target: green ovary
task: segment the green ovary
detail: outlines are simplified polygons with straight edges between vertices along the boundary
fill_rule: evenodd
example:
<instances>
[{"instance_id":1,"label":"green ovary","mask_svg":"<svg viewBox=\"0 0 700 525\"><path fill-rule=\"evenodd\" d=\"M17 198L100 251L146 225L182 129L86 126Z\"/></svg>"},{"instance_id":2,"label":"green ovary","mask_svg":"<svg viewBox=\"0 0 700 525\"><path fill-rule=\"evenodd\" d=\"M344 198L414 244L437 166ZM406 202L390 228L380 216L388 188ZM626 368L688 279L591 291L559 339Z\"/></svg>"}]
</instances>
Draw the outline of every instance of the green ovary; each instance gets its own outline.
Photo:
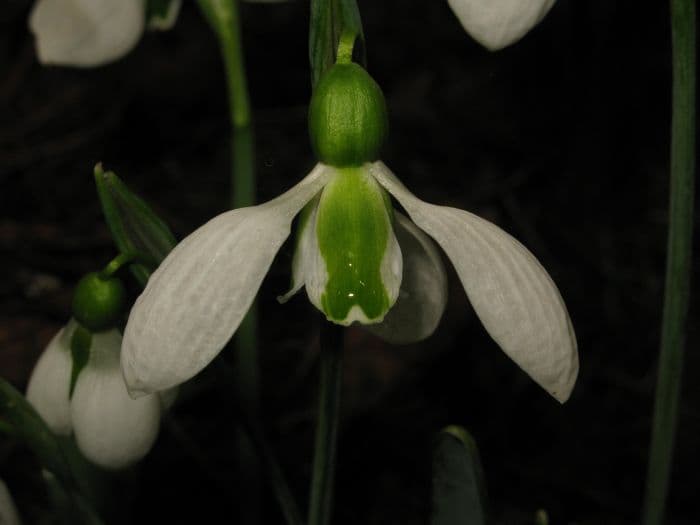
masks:
<instances>
[{"instance_id":1,"label":"green ovary","mask_svg":"<svg viewBox=\"0 0 700 525\"><path fill-rule=\"evenodd\" d=\"M323 311L329 319L342 324L349 324L348 317L353 307L358 305L369 322L381 320L392 305L381 275L382 262L386 252L391 232L390 208L384 191L368 172L361 167L338 170L339 175L326 186L320 199L317 218L317 237L320 251L325 264L328 277L325 290L320 299Z\"/></svg>"}]
</instances>

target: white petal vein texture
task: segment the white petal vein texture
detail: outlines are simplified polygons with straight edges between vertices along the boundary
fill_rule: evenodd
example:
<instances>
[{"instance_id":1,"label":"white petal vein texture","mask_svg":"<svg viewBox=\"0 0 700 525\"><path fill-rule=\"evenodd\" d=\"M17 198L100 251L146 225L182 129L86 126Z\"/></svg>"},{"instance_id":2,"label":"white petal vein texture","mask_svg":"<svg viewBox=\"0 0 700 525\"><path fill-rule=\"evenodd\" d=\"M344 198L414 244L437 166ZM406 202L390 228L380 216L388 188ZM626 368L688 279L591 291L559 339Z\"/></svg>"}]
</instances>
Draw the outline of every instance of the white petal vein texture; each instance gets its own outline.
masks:
<instances>
[{"instance_id":1,"label":"white petal vein texture","mask_svg":"<svg viewBox=\"0 0 700 525\"><path fill-rule=\"evenodd\" d=\"M117 329L93 334L90 359L79 375L71 402L71 413L76 441L82 453L94 463L108 469L121 469L135 463L146 455L157 438L160 422L161 406L160 397L156 394L133 399L129 396L121 371L119 357L122 338Z\"/></svg>"},{"instance_id":2,"label":"white petal vein texture","mask_svg":"<svg viewBox=\"0 0 700 525\"><path fill-rule=\"evenodd\" d=\"M115 61L130 51L138 42L143 32L145 24L145 11L144 0L38 0L33 7L29 20L29 26L35 37L38 56L40 63L81 67L93 67Z\"/></svg>"},{"instance_id":3,"label":"white petal vein texture","mask_svg":"<svg viewBox=\"0 0 700 525\"><path fill-rule=\"evenodd\" d=\"M447 277L440 255L433 241L405 216L395 210L394 230L403 256L403 276L397 301L381 323L366 327L373 333L393 344L407 344L417 342L430 336L438 326L447 302Z\"/></svg>"},{"instance_id":4,"label":"white petal vein texture","mask_svg":"<svg viewBox=\"0 0 700 525\"><path fill-rule=\"evenodd\" d=\"M2 479L0 479L0 525L20 525L21 522L15 504L6 485Z\"/></svg>"},{"instance_id":5,"label":"white petal vein texture","mask_svg":"<svg viewBox=\"0 0 700 525\"><path fill-rule=\"evenodd\" d=\"M447 0L450 6L457 16L466 31L476 40L488 49L494 51L505 47L514 43L524 36L529 30L542 20L556 0Z\"/></svg>"},{"instance_id":6,"label":"white petal vein texture","mask_svg":"<svg viewBox=\"0 0 700 525\"><path fill-rule=\"evenodd\" d=\"M415 223L441 246L451 261L479 318L490 335L509 357L555 398L562 403L568 399L578 374L578 356L575 335L564 303L554 283L533 255L515 239L493 224L465 211L426 203L416 198L381 162L373 164L373 172L378 181L401 203Z\"/></svg>"},{"instance_id":7,"label":"white petal vein texture","mask_svg":"<svg viewBox=\"0 0 700 525\"><path fill-rule=\"evenodd\" d=\"M122 349L122 369L131 394L135 396L166 389L185 381L201 371L218 353L234 333L250 306L277 252L289 234L292 219L314 195L319 192L329 178L326 165L318 164L306 178L284 194L262 205L229 211L209 221L177 245L151 277L145 290L137 300L129 316Z\"/></svg>"},{"instance_id":8,"label":"white petal vein texture","mask_svg":"<svg viewBox=\"0 0 700 525\"><path fill-rule=\"evenodd\" d=\"M31 374L28 384L26 396L28 401L47 424L56 434L69 435L72 430L70 411L69 389L72 365L72 359L70 349L70 338L76 326L75 321L71 321L54 336L40 357Z\"/></svg>"}]
</instances>

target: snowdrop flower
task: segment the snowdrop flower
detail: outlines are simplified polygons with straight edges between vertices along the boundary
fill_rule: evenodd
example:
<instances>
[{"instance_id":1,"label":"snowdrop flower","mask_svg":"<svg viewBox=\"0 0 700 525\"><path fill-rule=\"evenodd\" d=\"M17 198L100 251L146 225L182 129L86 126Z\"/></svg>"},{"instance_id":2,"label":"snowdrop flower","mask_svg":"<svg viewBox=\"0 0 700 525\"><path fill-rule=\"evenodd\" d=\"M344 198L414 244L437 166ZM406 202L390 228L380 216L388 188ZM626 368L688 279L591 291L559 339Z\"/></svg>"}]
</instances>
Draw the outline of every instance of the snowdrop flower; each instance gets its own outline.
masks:
<instances>
[{"instance_id":1,"label":"snowdrop flower","mask_svg":"<svg viewBox=\"0 0 700 525\"><path fill-rule=\"evenodd\" d=\"M520 39L531 29L543 19L553 5L555 0L447 0L450 6L459 19L464 28L471 36L485 47L493 51L503 48L514 43Z\"/></svg>"},{"instance_id":2,"label":"snowdrop flower","mask_svg":"<svg viewBox=\"0 0 700 525\"><path fill-rule=\"evenodd\" d=\"M0 525L20 525L21 522L13 500L5 483L0 478Z\"/></svg>"},{"instance_id":3,"label":"snowdrop flower","mask_svg":"<svg viewBox=\"0 0 700 525\"><path fill-rule=\"evenodd\" d=\"M289 235L293 219L300 214L298 242L293 265L293 286L282 301L305 286L309 300L333 322L345 325L355 322L372 325L378 334L390 340L405 342L426 338L436 328L446 303L445 273L430 235L450 259L480 320L498 345L527 373L560 402L567 400L576 378L578 362L575 338L566 308L554 283L532 254L517 241L491 223L465 211L426 203L414 196L382 162L376 160L386 131L386 110L382 92L368 74L354 63L335 64L318 82L310 107L311 140L320 161L307 177L285 193L262 205L232 210L212 219L178 244L153 274L130 314L122 350L122 369L131 394L141 395L166 389L189 379L205 367L233 335L250 306L276 254ZM389 194L399 202L411 220L392 208Z\"/></svg>"},{"instance_id":4,"label":"snowdrop flower","mask_svg":"<svg viewBox=\"0 0 700 525\"><path fill-rule=\"evenodd\" d=\"M147 26L151 29L165 30L171 28L175 21L181 5L181 0L172 0L164 13L151 13L147 22L146 0L37 0L30 14L29 26L36 39L36 45L39 61L44 64L83 67L93 67L116 61L135 47Z\"/></svg>"},{"instance_id":5,"label":"snowdrop flower","mask_svg":"<svg viewBox=\"0 0 700 525\"><path fill-rule=\"evenodd\" d=\"M114 312L120 310L121 297L114 300L108 296L111 292L96 274L89 274L78 284L72 310L81 322L73 319L53 338L39 359L30 377L26 397L54 433L65 435L74 434L78 447L87 458L96 464L109 469L123 468L141 459L151 448L157 437L163 403L171 401L171 392L162 392L163 396L153 395L134 400L128 395L120 365L122 337L119 331L113 327ZM87 361L79 372L71 395L70 391L75 360L71 348L76 344L75 338L81 340Z\"/></svg>"}]
</instances>

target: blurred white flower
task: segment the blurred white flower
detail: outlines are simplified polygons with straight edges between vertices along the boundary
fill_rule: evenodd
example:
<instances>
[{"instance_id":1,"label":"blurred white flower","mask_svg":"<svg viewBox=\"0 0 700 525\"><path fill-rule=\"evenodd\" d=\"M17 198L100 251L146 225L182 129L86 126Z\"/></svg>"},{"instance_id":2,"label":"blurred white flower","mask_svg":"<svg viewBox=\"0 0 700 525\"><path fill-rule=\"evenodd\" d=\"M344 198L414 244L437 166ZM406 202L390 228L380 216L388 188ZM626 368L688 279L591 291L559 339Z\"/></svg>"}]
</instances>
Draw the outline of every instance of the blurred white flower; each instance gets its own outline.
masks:
<instances>
[{"instance_id":1,"label":"blurred white flower","mask_svg":"<svg viewBox=\"0 0 700 525\"><path fill-rule=\"evenodd\" d=\"M40 62L49 65L84 67L93 67L116 61L133 49L140 39L147 24L150 29L164 30L170 29L175 22L181 6L181 0L171 1L164 15L153 14L146 22L146 0L37 0L30 15L29 26L35 37L37 53Z\"/></svg>"},{"instance_id":2,"label":"blurred white flower","mask_svg":"<svg viewBox=\"0 0 700 525\"><path fill-rule=\"evenodd\" d=\"M120 350L123 336L115 329L93 333L89 361L79 374L71 399L69 393L72 364L70 340L77 325L72 319L51 341L41 356L31 375L27 390L27 399L54 432L64 435L74 434L79 449L89 460L105 468L116 469L126 467L142 458L151 448L158 434L161 412L161 401L158 395L148 396L135 400L128 395L120 367ZM164 397L171 397L169 392L164 392Z\"/></svg>"},{"instance_id":3,"label":"blurred white flower","mask_svg":"<svg viewBox=\"0 0 700 525\"><path fill-rule=\"evenodd\" d=\"M553 5L556 0L447 0L450 6L459 19L464 28L471 36L485 47L493 51L503 48L514 43L520 39L533 27L543 19Z\"/></svg>"},{"instance_id":4,"label":"blurred white flower","mask_svg":"<svg viewBox=\"0 0 700 525\"><path fill-rule=\"evenodd\" d=\"M293 218L308 204L300 220L301 233L295 257L291 295L305 285L309 298L333 323L369 322L384 338L401 342L416 341L429 336L438 324L446 303L445 273L430 237L440 245L452 263L477 314L489 334L511 359L561 403L567 400L578 373L578 357L574 332L564 302L548 274L526 248L498 227L466 211L422 202L407 190L382 162L374 162L343 170L321 163L295 187L265 204L226 212L208 222L179 243L154 273L130 313L122 350L122 367L129 390L134 396L159 391L186 381L205 367L220 351L238 327L249 308L277 252L289 234ZM396 212L393 221L386 192L394 196L414 222Z\"/></svg>"},{"instance_id":5,"label":"blurred white flower","mask_svg":"<svg viewBox=\"0 0 700 525\"><path fill-rule=\"evenodd\" d=\"M20 525L21 521L13 500L5 483L0 478L0 525Z\"/></svg>"}]
</instances>

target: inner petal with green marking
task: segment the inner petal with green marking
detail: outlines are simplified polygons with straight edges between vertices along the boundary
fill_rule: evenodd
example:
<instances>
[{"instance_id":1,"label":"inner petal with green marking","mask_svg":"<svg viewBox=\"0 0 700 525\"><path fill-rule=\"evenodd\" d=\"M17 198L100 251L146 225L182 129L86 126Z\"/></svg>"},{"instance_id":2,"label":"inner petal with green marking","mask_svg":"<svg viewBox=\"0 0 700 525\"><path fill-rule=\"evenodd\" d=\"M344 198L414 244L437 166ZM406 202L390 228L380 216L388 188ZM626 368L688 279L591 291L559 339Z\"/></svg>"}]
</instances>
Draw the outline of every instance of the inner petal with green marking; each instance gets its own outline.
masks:
<instances>
[{"instance_id":1,"label":"inner petal with green marking","mask_svg":"<svg viewBox=\"0 0 700 525\"><path fill-rule=\"evenodd\" d=\"M317 279L306 279L307 291L313 303L324 312L329 320L345 325L358 321L365 324L380 322L395 302L398 295L402 274L402 261L401 252L393 232L390 200L386 193L365 168L361 167L336 169L338 173L323 190L319 201L315 219L318 262L315 269ZM323 279L318 279L319 274L323 275Z\"/></svg>"}]
</instances>

